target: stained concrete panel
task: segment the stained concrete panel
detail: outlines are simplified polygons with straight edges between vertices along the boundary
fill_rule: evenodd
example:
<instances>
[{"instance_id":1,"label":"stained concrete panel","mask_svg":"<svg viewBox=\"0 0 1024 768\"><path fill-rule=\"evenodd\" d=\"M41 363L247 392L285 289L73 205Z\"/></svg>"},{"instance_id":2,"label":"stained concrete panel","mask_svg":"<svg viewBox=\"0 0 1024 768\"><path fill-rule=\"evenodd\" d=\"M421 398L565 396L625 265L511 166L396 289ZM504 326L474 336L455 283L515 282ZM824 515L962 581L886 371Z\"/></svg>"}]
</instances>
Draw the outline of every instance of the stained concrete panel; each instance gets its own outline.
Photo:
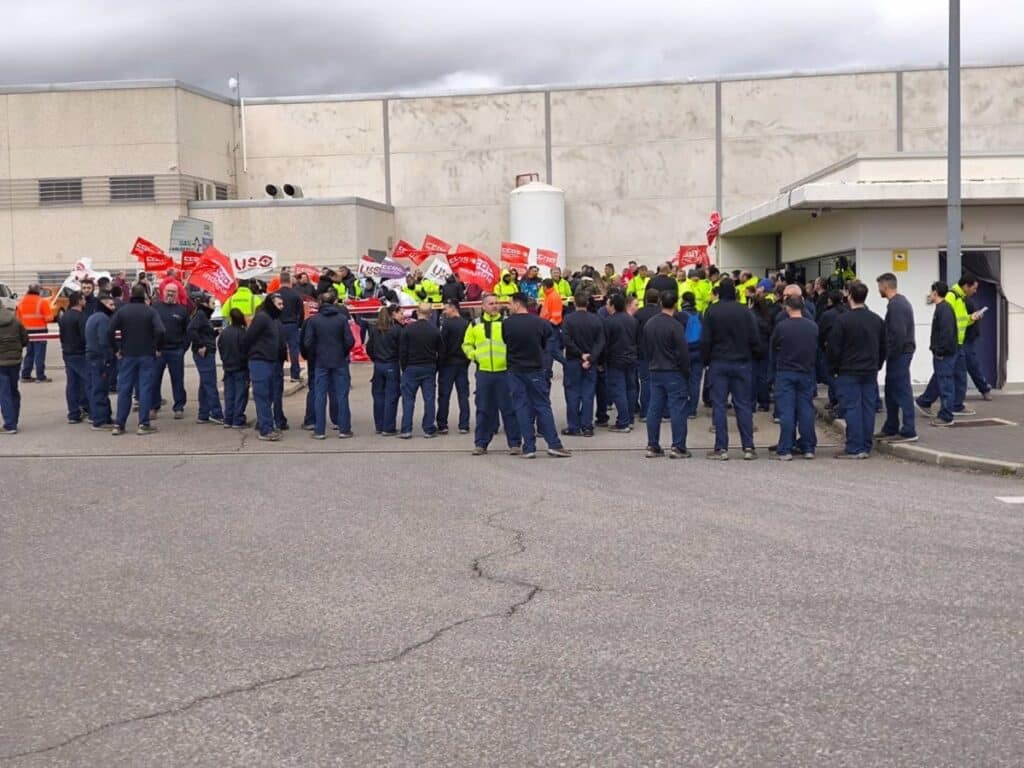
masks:
<instances>
[{"instance_id":1,"label":"stained concrete panel","mask_svg":"<svg viewBox=\"0 0 1024 768\"><path fill-rule=\"evenodd\" d=\"M384 165L383 155L340 155L328 156L321 155L300 157L249 158L248 173L244 175L244 188L238 191L241 198L265 199L265 185L272 182L279 186L288 182L300 184L306 197L337 197L356 196L381 201L385 200Z\"/></svg>"},{"instance_id":2,"label":"stained concrete panel","mask_svg":"<svg viewBox=\"0 0 1024 768\"><path fill-rule=\"evenodd\" d=\"M235 112L231 105L178 89L177 94L177 118L180 153L179 165L181 173L221 182L234 182L233 148L236 142L233 122Z\"/></svg>"},{"instance_id":3,"label":"stained concrete panel","mask_svg":"<svg viewBox=\"0 0 1024 768\"><path fill-rule=\"evenodd\" d=\"M395 213L395 236L418 245L427 233L435 235L454 245L465 242L484 251L496 259L501 241L508 237L509 221L508 205L468 205L462 206L451 205L424 207L399 207Z\"/></svg>"},{"instance_id":4,"label":"stained concrete panel","mask_svg":"<svg viewBox=\"0 0 1024 768\"><path fill-rule=\"evenodd\" d=\"M382 154L384 150L382 102L377 101L249 105L245 109L249 158L256 158Z\"/></svg>"},{"instance_id":5,"label":"stained concrete panel","mask_svg":"<svg viewBox=\"0 0 1024 768\"><path fill-rule=\"evenodd\" d=\"M0 95L0 179L9 178L9 144L8 133L9 129L8 110L8 95Z\"/></svg>"},{"instance_id":6,"label":"stained concrete panel","mask_svg":"<svg viewBox=\"0 0 1024 768\"><path fill-rule=\"evenodd\" d=\"M475 150L537 147L543 148L545 144L544 97L542 93L495 94L493 95L432 98L398 99L389 102L389 123L392 153L424 153L449 150Z\"/></svg>"},{"instance_id":7,"label":"stained concrete panel","mask_svg":"<svg viewBox=\"0 0 1024 768\"><path fill-rule=\"evenodd\" d=\"M517 174L532 172L542 172L545 165L545 154L542 148L491 149L481 148L467 150L406 153L398 151L391 156L392 202L396 207L430 205L445 206L482 205L506 205Z\"/></svg>"},{"instance_id":8,"label":"stained concrete panel","mask_svg":"<svg viewBox=\"0 0 1024 768\"><path fill-rule=\"evenodd\" d=\"M554 148L552 154L553 178L555 183L566 191L567 200L597 201L660 197L713 197L715 192L715 147L713 139L690 141L665 141L629 144L608 144Z\"/></svg>"},{"instance_id":9,"label":"stained concrete panel","mask_svg":"<svg viewBox=\"0 0 1024 768\"><path fill-rule=\"evenodd\" d=\"M1024 67L1003 67L999 68L966 69L961 72L962 120L964 126L993 127L1024 124ZM945 127L947 118L947 72L939 71L909 72L903 76L904 98L904 131L912 132ZM1005 149L1008 147L968 147L964 149Z\"/></svg>"},{"instance_id":10,"label":"stained concrete panel","mask_svg":"<svg viewBox=\"0 0 1024 768\"><path fill-rule=\"evenodd\" d=\"M551 93L552 146L559 147L598 144L633 144L651 141L656 142L684 139L713 139L715 135L715 104L713 84L696 84L559 91Z\"/></svg>"},{"instance_id":11,"label":"stained concrete panel","mask_svg":"<svg viewBox=\"0 0 1024 768\"><path fill-rule=\"evenodd\" d=\"M73 146L20 148L12 147L10 151L10 169L12 179L26 179L56 177L69 177L174 173L179 161L177 145L172 142L159 144L109 145L96 145L86 148Z\"/></svg>"}]
</instances>

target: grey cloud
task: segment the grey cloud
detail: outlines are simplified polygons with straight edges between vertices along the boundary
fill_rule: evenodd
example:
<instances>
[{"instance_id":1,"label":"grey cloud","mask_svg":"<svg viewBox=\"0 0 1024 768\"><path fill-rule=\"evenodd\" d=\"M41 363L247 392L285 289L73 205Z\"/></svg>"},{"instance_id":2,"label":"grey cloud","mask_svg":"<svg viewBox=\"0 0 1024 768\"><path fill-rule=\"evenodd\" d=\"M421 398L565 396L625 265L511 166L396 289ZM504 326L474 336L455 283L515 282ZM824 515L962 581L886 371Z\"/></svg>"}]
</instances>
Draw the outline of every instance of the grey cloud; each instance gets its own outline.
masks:
<instances>
[{"instance_id":1,"label":"grey cloud","mask_svg":"<svg viewBox=\"0 0 1024 768\"><path fill-rule=\"evenodd\" d=\"M38 1L20 5L0 30L0 75L6 83L172 77L225 93L227 77L238 70L248 95L280 95L699 77L731 73L937 63L945 59L945 3L938 0L875 0L838 4L777 0L758 3L738 0L642 0L605 7L589 2L527 0L466 5L455 0L381 2L376 4L316 1L286 4L257 0L214 3L187 0L171 3ZM995 0L964 0L964 60L1024 60L1015 31L1024 27L1024 7Z\"/></svg>"}]
</instances>

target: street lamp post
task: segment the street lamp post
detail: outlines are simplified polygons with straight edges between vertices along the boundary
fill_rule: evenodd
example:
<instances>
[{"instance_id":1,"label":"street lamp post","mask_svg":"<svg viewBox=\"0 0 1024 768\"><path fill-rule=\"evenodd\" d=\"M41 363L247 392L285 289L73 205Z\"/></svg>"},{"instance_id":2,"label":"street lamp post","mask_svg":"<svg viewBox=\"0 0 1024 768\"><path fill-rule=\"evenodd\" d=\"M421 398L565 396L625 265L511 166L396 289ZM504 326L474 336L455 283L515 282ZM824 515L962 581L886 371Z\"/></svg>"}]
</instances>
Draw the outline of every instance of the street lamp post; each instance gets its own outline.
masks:
<instances>
[{"instance_id":1,"label":"street lamp post","mask_svg":"<svg viewBox=\"0 0 1024 768\"><path fill-rule=\"evenodd\" d=\"M961 198L961 109L960 86L960 0L949 0L949 51L948 74L948 129L947 152L947 283L952 284L960 278L962 269L961 250L961 223L962 219Z\"/></svg>"},{"instance_id":2,"label":"street lamp post","mask_svg":"<svg viewBox=\"0 0 1024 768\"><path fill-rule=\"evenodd\" d=\"M238 98L240 110L240 127L241 135L242 169L243 173L247 173L247 158L246 135L245 104L240 89L240 80L237 73L235 76L230 78L228 83L231 90L235 92Z\"/></svg>"}]
</instances>

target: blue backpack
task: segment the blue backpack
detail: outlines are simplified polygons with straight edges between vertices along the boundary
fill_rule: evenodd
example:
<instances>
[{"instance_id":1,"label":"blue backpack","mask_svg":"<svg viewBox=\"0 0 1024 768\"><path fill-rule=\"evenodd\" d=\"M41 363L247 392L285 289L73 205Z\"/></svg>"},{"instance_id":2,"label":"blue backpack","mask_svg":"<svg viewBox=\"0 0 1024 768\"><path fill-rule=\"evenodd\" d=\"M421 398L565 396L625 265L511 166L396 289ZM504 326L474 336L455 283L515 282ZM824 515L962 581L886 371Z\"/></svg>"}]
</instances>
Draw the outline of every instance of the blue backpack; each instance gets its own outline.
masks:
<instances>
[{"instance_id":1,"label":"blue backpack","mask_svg":"<svg viewBox=\"0 0 1024 768\"><path fill-rule=\"evenodd\" d=\"M702 334L702 322L701 315L697 312L687 312L687 320L685 334L686 340L688 345L692 345L699 344Z\"/></svg>"}]
</instances>

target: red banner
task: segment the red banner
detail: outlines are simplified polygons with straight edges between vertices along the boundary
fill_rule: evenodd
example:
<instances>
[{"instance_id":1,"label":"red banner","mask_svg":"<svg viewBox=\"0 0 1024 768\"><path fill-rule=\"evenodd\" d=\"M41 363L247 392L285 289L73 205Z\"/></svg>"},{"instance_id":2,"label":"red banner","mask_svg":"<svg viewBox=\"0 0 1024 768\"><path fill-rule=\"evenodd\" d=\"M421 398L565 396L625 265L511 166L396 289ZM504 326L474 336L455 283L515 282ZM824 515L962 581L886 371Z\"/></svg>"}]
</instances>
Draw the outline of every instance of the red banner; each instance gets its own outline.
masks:
<instances>
[{"instance_id":1,"label":"red banner","mask_svg":"<svg viewBox=\"0 0 1024 768\"><path fill-rule=\"evenodd\" d=\"M446 254L451 250L451 246L444 241L432 235L427 234L424 239L421 249L429 254L439 253Z\"/></svg>"},{"instance_id":2,"label":"red banner","mask_svg":"<svg viewBox=\"0 0 1024 768\"><path fill-rule=\"evenodd\" d=\"M491 258L482 252L464 244L459 244L454 254L448 256L448 261L451 268L461 281L468 285L473 284L480 286L484 291L491 291L498 279L500 270Z\"/></svg>"},{"instance_id":3,"label":"red banner","mask_svg":"<svg viewBox=\"0 0 1024 768\"><path fill-rule=\"evenodd\" d=\"M186 250L181 252L181 269L184 271L191 271L201 261L202 255L200 252Z\"/></svg>"},{"instance_id":4,"label":"red banner","mask_svg":"<svg viewBox=\"0 0 1024 768\"><path fill-rule=\"evenodd\" d=\"M554 251L537 248L537 265L543 267L552 268L558 266L558 253Z\"/></svg>"},{"instance_id":5,"label":"red banner","mask_svg":"<svg viewBox=\"0 0 1024 768\"><path fill-rule=\"evenodd\" d=\"M528 265L529 254L530 248L521 244L506 242L502 242L500 249L500 263L519 268L526 268Z\"/></svg>"},{"instance_id":6,"label":"red banner","mask_svg":"<svg viewBox=\"0 0 1024 768\"><path fill-rule=\"evenodd\" d=\"M431 252L424 249L417 249L411 244L401 239L395 246L392 253L392 259L405 259L411 261L415 266L419 266L430 257Z\"/></svg>"},{"instance_id":7,"label":"red banner","mask_svg":"<svg viewBox=\"0 0 1024 768\"><path fill-rule=\"evenodd\" d=\"M138 237L130 252L143 266L146 271L156 271L165 270L175 265L174 261L160 248L154 244L140 237Z\"/></svg>"},{"instance_id":8,"label":"red banner","mask_svg":"<svg viewBox=\"0 0 1024 768\"><path fill-rule=\"evenodd\" d=\"M296 263L293 268L292 273L293 278L297 279L299 274L306 274L310 280L314 284L320 279L321 270L318 266L302 263Z\"/></svg>"},{"instance_id":9,"label":"red banner","mask_svg":"<svg viewBox=\"0 0 1024 768\"><path fill-rule=\"evenodd\" d=\"M680 245L676 259L676 266L685 269L700 266L708 266L710 262L708 255L708 247L704 245Z\"/></svg>"},{"instance_id":10,"label":"red banner","mask_svg":"<svg viewBox=\"0 0 1024 768\"><path fill-rule=\"evenodd\" d=\"M190 283L214 296L223 304L237 290L237 284L229 257L212 246L208 246L204 251L201 259L194 269L190 278Z\"/></svg>"},{"instance_id":11,"label":"red banner","mask_svg":"<svg viewBox=\"0 0 1024 768\"><path fill-rule=\"evenodd\" d=\"M712 245L718 236L722 219L720 213L717 211L713 211L710 216L709 223L707 230L707 241L708 247Z\"/></svg>"},{"instance_id":12,"label":"red banner","mask_svg":"<svg viewBox=\"0 0 1024 768\"><path fill-rule=\"evenodd\" d=\"M351 362L369 362L370 360L363 344L361 330L354 320L350 320L349 324L355 343L350 351L349 355Z\"/></svg>"}]
</instances>

